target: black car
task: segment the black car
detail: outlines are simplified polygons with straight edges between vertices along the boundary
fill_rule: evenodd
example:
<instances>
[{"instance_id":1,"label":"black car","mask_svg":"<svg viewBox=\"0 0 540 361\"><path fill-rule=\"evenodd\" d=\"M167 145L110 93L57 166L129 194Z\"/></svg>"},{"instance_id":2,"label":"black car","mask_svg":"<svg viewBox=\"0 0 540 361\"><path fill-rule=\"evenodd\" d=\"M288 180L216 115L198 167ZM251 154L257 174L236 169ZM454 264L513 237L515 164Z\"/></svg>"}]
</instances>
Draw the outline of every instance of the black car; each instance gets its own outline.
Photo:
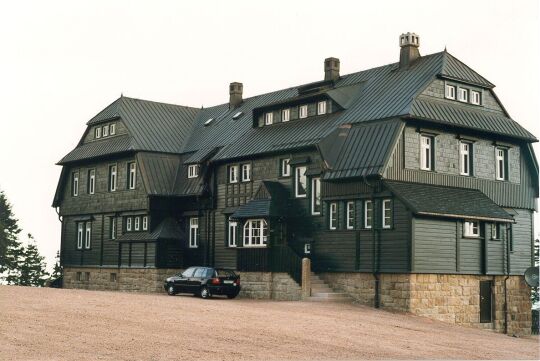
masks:
<instances>
[{"instance_id":1,"label":"black car","mask_svg":"<svg viewBox=\"0 0 540 361\"><path fill-rule=\"evenodd\" d=\"M207 267L190 267L180 274L175 275L166 279L164 287L168 294L172 296L178 293L190 293L199 296L204 299L211 297L213 295L224 295L231 299L235 298L240 293L240 276L231 270Z\"/></svg>"}]
</instances>

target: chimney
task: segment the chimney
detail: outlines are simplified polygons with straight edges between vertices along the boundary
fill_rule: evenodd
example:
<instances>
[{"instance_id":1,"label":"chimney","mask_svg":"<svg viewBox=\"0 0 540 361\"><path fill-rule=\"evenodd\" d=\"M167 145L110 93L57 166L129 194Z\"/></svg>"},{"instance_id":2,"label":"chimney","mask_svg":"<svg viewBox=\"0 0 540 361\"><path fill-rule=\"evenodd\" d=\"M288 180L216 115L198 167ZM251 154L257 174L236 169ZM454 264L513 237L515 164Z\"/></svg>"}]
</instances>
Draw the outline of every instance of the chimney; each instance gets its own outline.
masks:
<instances>
[{"instance_id":1,"label":"chimney","mask_svg":"<svg viewBox=\"0 0 540 361\"><path fill-rule=\"evenodd\" d=\"M416 59L420 57L419 48L419 37L417 34L408 32L408 33L400 35L399 40L401 50L400 51L400 68L405 68L411 65Z\"/></svg>"},{"instance_id":2,"label":"chimney","mask_svg":"<svg viewBox=\"0 0 540 361\"><path fill-rule=\"evenodd\" d=\"M241 104L243 100L242 96L243 90L243 84L238 82L231 82L229 88L230 100L229 104L230 104L229 108L232 109L237 107Z\"/></svg>"},{"instance_id":3,"label":"chimney","mask_svg":"<svg viewBox=\"0 0 540 361\"><path fill-rule=\"evenodd\" d=\"M340 66L340 62L338 58L330 57L331 58L326 58L324 62L324 67L325 75L324 80L326 81L330 80L335 81L339 79L340 75L339 76Z\"/></svg>"}]
</instances>

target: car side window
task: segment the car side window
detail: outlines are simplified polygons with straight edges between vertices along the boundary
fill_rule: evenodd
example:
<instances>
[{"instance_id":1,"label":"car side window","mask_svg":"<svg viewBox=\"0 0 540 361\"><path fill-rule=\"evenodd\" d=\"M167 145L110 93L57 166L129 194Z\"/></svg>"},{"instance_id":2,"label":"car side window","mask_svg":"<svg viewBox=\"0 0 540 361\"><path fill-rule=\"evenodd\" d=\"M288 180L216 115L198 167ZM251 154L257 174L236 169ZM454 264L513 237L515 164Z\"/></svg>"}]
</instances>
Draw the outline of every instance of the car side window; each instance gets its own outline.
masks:
<instances>
[{"instance_id":1,"label":"car side window","mask_svg":"<svg viewBox=\"0 0 540 361\"><path fill-rule=\"evenodd\" d=\"M203 275L206 273L206 269L202 268L197 268L194 274L195 279L196 278L200 278L204 276Z\"/></svg>"},{"instance_id":2,"label":"car side window","mask_svg":"<svg viewBox=\"0 0 540 361\"><path fill-rule=\"evenodd\" d=\"M187 270L182 273L182 277L192 277L194 272L196 268L188 268Z\"/></svg>"},{"instance_id":3,"label":"car side window","mask_svg":"<svg viewBox=\"0 0 540 361\"><path fill-rule=\"evenodd\" d=\"M214 276L214 270L210 268L206 270L206 276L204 277L209 278L215 277Z\"/></svg>"}]
</instances>

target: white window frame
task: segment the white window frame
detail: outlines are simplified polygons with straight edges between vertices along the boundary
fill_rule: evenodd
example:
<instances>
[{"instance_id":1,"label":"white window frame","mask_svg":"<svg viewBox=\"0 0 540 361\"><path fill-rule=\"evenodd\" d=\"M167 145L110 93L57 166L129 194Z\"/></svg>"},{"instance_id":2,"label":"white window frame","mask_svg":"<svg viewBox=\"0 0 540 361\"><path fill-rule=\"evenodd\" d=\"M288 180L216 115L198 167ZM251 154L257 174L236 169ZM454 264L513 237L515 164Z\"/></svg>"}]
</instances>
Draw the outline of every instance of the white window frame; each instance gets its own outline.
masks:
<instances>
[{"instance_id":1,"label":"white window frame","mask_svg":"<svg viewBox=\"0 0 540 361\"><path fill-rule=\"evenodd\" d=\"M308 105L301 105L299 108L299 118L302 119L307 118L308 116Z\"/></svg>"},{"instance_id":2,"label":"white window frame","mask_svg":"<svg viewBox=\"0 0 540 361\"><path fill-rule=\"evenodd\" d=\"M505 149L497 147L495 148L496 176L496 180L500 180L502 181L506 180L506 154Z\"/></svg>"},{"instance_id":3,"label":"white window frame","mask_svg":"<svg viewBox=\"0 0 540 361\"><path fill-rule=\"evenodd\" d=\"M434 137L426 135L420 135L420 169L424 170L433 171L433 149Z\"/></svg>"},{"instance_id":4,"label":"white window frame","mask_svg":"<svg viewBox=\"0 0 540 361\"><path fill-rule=\"evenodd\" d=\"M329 206L329 229L332 230L336 230L337 228L338 217L337 202L331 202Z\"/></svg>"},{"instance_id":5,"label":"white window frame","mask_svg":"<svg viewBox=\"0 0 540 361\"><path fill-rule=\"evenodd\" d=\"M268 239L268 222L264 219L248 219L245 223L243 229L243 247L266 247Z\"/></svg>"},{"instance_id":6,"label":"white window frame","mask_svg":"<svg viewBox=\"0 0 540 361\"><path fill-rule=\"evenodd\" d=\"M502 229L502 224L500 223L493 223L492 226L492 232L491 239L496 240L500 240L503 238L502 235L503 234Z\"/></svg>"},{"instance_id":7,"label":"white window frame","mask_svg":"<svg viewBox=\"0 0 540 361\"><path fill-rule=\"evenodd\" d=\"M290 177L291 173L290 158L283 158L285 159L281 159L281 176L284 177Z\"/></svg>"},{"instance_id":8,"label":"white window frame","mask_svg":"<svg viewBox=\"0 0 540 361\"><path fill-rule=\"evenodd\" d=\"M86 222L85 227L85 249L90 249L91 247L91 241L92 227L92 223L90 222Z\"/></svg>"},{"instance_id":9,"label":"white window frame","mask_svg":"<svg viewBox=\"0 0 540 361\"><path fill-rule=\"evenodd\" d=\"M199 224L199 218L195 217L191 217L190 219L189 217L189 248L198 248L199 244L198 245L198 240L199 234L198 236Z\"/></svg>"},{"instance_id":10,"label":"white window frame","mask_svg":"<svg viewBox=\"0 0 540 361\"><path fill-rule=\"evenodd\" d=\"M110 126L110 135L115 135L116 133L116 125L115 123L111 123Z\"/></svg>"},{"instance_id":11,"label":"white window frame","mask_svg":"<svg viewBox=\"0 0 540 361\"><path fill-rule=\"evenodd\" d=\"M452 85L446 84L445 89L445 98L448 99L455 100L456 98L456 86Z\"/></svg>"},{"instance_id":12,"label":"white window frame","mask_svg":"<svg viewBox=\"0 0 540 361\"><path fill-rule=\"evenodd\" d=\"M128 186L130 190L134 190L136 187L136 170L137 172L136 162L130 162L129 165L128 184Z\"/></svg>"},{"instance_id":13,"label":"white window frame","mask_svg":"<svg viewBox=\"0 0 540 361\"><path fill-rule=\"evenodd\" d=\"M389 199L384 199L382 202L382 228L385 229L390 229L392 225L392 207L391 200Z\"/></svg>"},{"instance_id":14,"label":"white window frame","mask_svg":"<svg viewBox=\"0 0 540 361\"><path fill-rule=\"evenodd\" d=\"M320 215L321 213L322 204L321 199L321 186L320 177L314 177L311 181L311 214L314 215ZM318 210L316 210L316 206L318 206Z\"/></svg>"},{"instance_id":15,"label":"white window frame","mask_svg":"<svg viewBox=\"0 0 540 361\"><path fill-rule=\"evenodd\" d=\"M273 123L273 112L267 112L264 117L265 123L265 125L272 125Z\"/></svg>"},{"instance_id":16,"label":"white window frame","mask_svg":"<svg viewBox=\"0 0 540 361\"><path fill-rule=\"evenodd\" d=\"M369 200L365 200L364 203L364 228L367 229L371 229L373 226L373 201Z\"/></svg>"},{"instance_id":17,"label":"white window frame","mask_svg":"<svg viewBox=\"0 0 540 361\"><path fill-rule=\"evenodd\" d=\"M188 165L188 178L197 178L199 174L199 165L197 164L190 164L192 165Z\"/></svg>"},{"instance_id":18,"label":"white window frame","mask_svg":"<svg viewBox=\"0 0 540 361\"><path fill-rule=\"evenodd\" d=\"M115 192L117 189L117 165L110 165L109 168L109 191L111 192Z\"/></svg>"},{"instance_id":19,"label":"white window frame","mask_svg":"<svg viewBox=\"0 0 540 361\"><path fill-rule=\"evenodd\" d=\"M321 101L317 103L317 115L323 115L327 113L327 102L325 101Z\"/></svg>"},{"instance_id":20,"label":"white window frame","mask_svg":"<svg viewBox=\"0 0 540 361\"><path fill-rule=\"evenodd\" d=\"M127 232L131 232L132 230L132 217L127 217L126 220L126 230Z\"/></svg>"},{"instance_id":21,"label":"white window frame","mask_svg":"<svg viewBox=\"0 0 540 361\"><path fill-rule=\"evenodd\" d=\"M464 221L463 226L463 233L464 237L472 238L476 238L480 237L480 222L476 220L467 220L469 221Z\"/></svg>"},{"instance_id":22,"label":"white window frame","mask_svg":"<svg viewBox=\"0 0 540 361\"><path fill-rule=\"evenodd\" d=\"M306 198L307 196L307 178L306 174L307 168L306 166L299 166L295 167L295 197L298 198ZM305 193L301 194L299 192L299 182L303 184Z\"/></svg>"},{"instance_id":23,"label":"white window frame","mask_svg":"<svg viewBox=\"0 0 540 361\"><path fill-rule=\"evenodd\" d=\"M468 176L471 175L471 154L472 144L468 142L464 142L462 141L459 146L460 158L460 175Z\"/></svg>"},{"instance_id":24,"label":"white window frame","mask_svg":"<svg viewBox=\"0 0 540 361\"><path fill-rule=\"evenodd\" d=\"M283 109L281 115L282 113L282 122L288 122L290 119L290 108L286 108L288 109Z\"/></svg>"},{"instance_id":25,"label":"white window frame","mask_svg":"<svg viewBox=\"0 0 540 361\"><path fill-rule=\"evenodd\" d=\"M77 225L77 249L81 249L83 248L84 230L84 222L78 222Z\"/></svg>"},{"instance_id":26,"label":"white window frame","mask_svg":"<svg viewBox=\"0 0 540 361\"><path fill-rule=\"evenodd\" d=\"M72 173L72 196L77 197L79 194L79 171L77 171Z\"/></svg>"},{"instance_id":27,"label":"white window frame","mask_svg":"<svg viewBox=\"0 0 540 361\"><path fill-rule=\"evenodd\" d=\"M91 195L95 194L95 182L96 170L94 169L90 169L88 175L88 193Z\"/></svg>"},{"instance_id":28,"label":"white window frame","mask_svg":"<svg viewBox=\"0 0 540 361\"><path fill-rule=\"evenodd\" d=\"M251 164L249 163L245 163L247 164L242 164L242 182L252 181L251 180Z\"/></svg>"},{"instance_id":29,"label":"white window frame","mask_svg":"<svg viewBox=\"0 0 540 361\"><path fill-rule=\"evenodd\" d=\"M354 229L355 211L355 206L354 201L348 201L346 206L347 222L346 227L349 231Z\"/></svg>"},{"instance_id":30,"label":"white window frame","mask_svg":"<svg viewBox=\"0 0 540 361\"><path fill-rule=\"evenodd\" d=\"M470 100L471 104L477 105L481 105L481 94L479 91L471 90L470 95Z\"/></svg>"},{"instance_id":31,"label":"white window frame","mask_svg":"<svg viewBox=\"0 0 540 361\"><path fill-rule=\"evenodd\" d=\"M95 128L95 139L100 139L101 137L101 126L100 128L99 126Z\"/></svg>"},{"instance_id":32,"label":"white window frame","mask_svg":"<svg viewBox=\"0 0 540 361\"><path fill-rule=\"evenodd\" d=\"M142 229L143 231L147 231L148 229L148 216L143 216L142 219Z\"/></svg>"},{"instance_id":33,"label":"white window frame","mask_svg":"<svg viewBox=\"0 0 540 361\"><path fill-rule=\"evenodd\" d=\"M117 230L116 226L117 224L116 217L111 217L110 220L111 227L110 232L110 239L114 240L115 238L116 240L116 234Z\"/></svg>"},{"instance_id":34,"label":"white window frame","mask_svg":"<svg viewBox=\"0 0 540 361\"><path fill-rule=\"evenodd\" d=\"M134 231L140 231L140 218L141 217L138 216L134 217Z\"/></svg>"},{"instance_id":35,"label":"white window frame","mask_svg":"<svg viewBox=\"0 0 540 361\"><path fill-rule=\"evenodd\" d=\"M458 87L457 91L458 101L466 103L469 102L469 90L466 88Z\"/></svg>"},{"instance_id":36,"label":"white window frame","mask_svg":"<svg viewBox=\"0 0 540 361\"><path fill-rule=\"evenodd\" d=\"M105 137L109 136L109 125L107 124L108 125L104 125L102 131L102 136Z\"/></svg>"},{"instance_id":37,"label":"white window frame","mask_svg":"<svg viewBox=\"0 0 540 361\"><path fill-rule=\"evenodd\" d=\"M229 166L229 183L238 183L238 179L239 167L238 165L231 165L233 166Z\"/></svg>"},{"instance_id":38,"label":"white window frame","mask_svg":"<svg viewBox=\"0 0 540 361\"><path fill-rule=\"evenodd\" d=\"M237 242L238 222L233 220L232 221L229 217L228 222L228 234L227 243L228 247L237 247Z\"/></svg>"}]
</instances>

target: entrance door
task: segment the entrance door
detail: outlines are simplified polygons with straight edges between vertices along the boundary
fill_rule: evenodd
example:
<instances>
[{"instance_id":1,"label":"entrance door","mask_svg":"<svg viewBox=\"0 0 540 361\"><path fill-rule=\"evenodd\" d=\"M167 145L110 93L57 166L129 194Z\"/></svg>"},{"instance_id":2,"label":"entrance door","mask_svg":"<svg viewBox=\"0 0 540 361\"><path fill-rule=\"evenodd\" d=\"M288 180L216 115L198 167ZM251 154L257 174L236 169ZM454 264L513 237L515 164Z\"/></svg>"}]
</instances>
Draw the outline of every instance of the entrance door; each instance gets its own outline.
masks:
<instances>
[{"instance_id":1,"label":"entrance door","mask_svg":"<svg viewBox=\"0 0 540 361\"><path fill-rule=\"evenodd\" d=\"M480 281L480 323L492 323L492 281Z\"/></svg>"}]
</instances>

